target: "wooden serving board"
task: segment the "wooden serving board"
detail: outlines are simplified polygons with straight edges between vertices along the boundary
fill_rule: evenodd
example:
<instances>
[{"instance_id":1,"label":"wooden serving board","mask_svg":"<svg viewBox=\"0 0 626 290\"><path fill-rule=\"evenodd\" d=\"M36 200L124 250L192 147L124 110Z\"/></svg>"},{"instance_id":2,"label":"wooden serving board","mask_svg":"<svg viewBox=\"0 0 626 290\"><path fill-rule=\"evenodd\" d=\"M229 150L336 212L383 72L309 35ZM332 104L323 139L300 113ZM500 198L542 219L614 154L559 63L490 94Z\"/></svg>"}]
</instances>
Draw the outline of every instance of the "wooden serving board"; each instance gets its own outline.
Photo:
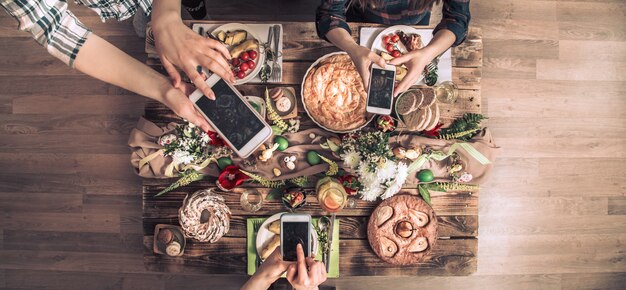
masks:
<instances>
[{"instance_id":1,"label":"wooden serving board","mask_svg":"<svg viewBox=\"0 0 626 290\"><path fill-rule=\"evenodd\" d=\"M340 276L435 275L469 275L477 270L478 201L479 193L460 192L452 193L432 192L432 206L437 215L439 238L431 253L417 264L408 266L394 266L384 262L372 251L367 239L367 229L368 219L373 210L380 202L357 201L356 207L342 210L338 215L342 220L340 227ZM257 213L244 212L239 203L239 193L225 193L224 197L232 212L230 231L218 243L210 244L188 240L184 256L175 258L156 255L151 251L155 224L178 224L178 210L186 194L215 185L214 180L205 180L176 190L158 198L152 197L176 179L143 179L144 262L147 269L154 271L214 274L246 274L246 218L271 215L286 210L279 200L267 201ZM470 28L467 40L461 45L453 49L453 80L459 87L459 99L455 105L441 105L442 121L449 122L467 112L481 113L480 87L482 60L482 42L480 29ZM269 84L269 88L276 86L291 86L296 90L296 96L300 97L300 84L307 69L318 57L339 50L327 41L319 39L315 31L315 24L311 22L283 22L284 51L283 80L282 84ZM146 104L145 117L159 125L164 125L172 121L180 122L179 118L166 107L159 103L151 101ZM307 205L298 211L318 216L323 214L315 196L307 196ZM245 95L262 96L265 84L248 84L236 86ZM301 129L316 127L304 111L299 101L298 115L301 119ZM372 24L351 23L353 36L358 38L359 27ZM157 60L150 60L149 65L165 73ZM414 186L401 192L418 195ZM258 188L265 196L271 190L266 188ZM249 183L250 188L259 186Z\"/></svg>"}]
</instances>

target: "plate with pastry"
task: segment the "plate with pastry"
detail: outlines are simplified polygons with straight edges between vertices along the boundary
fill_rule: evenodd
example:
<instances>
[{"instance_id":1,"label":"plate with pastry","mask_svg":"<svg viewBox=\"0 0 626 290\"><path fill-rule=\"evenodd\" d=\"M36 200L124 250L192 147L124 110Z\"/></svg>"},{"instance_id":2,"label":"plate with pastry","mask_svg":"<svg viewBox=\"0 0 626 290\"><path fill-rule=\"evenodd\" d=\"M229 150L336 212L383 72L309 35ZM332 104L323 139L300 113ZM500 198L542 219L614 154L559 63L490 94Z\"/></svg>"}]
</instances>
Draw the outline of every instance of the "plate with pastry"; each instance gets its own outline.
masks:
<instances>
[{"instance_id":1,"label":"plate with pastry","mask_svg":"<svg viewBox=\"0 0 626 290\"><path fill-rule=\"evenodd\" d=\"M249 27L244 24L236 23L229 23L216 28L206 36L210 37L223 43L228 49L232 57L230 64L231 70L235 76L235 85L243 84L253 79L260 71L265 58L265 54L261 50L260 40Z\"/></svg>"},{"instance_id":2,"label":"plate with pastry","mask_svg":"<svg viewBox=\"0 0 626 290\"><path fill-rule=\"evenodd\" d=\"M363 128L373 119L374 115L366 112L367 94L360 76L348 54L344 52L335 52L323 56L311 65L307 71L302 82L301 95L305 110L312 120L319 126L331 132L338 133L347 133Z\"/></svg>"},{"instance_id":3,"label":"plate with pastry","mask_svg":"<svg viewBox=\"0 0 626 290\"><path fill-rule=\"evenodd\" d=\"M276 248L280 246L280 219L281 215L286 212L282 212L273 215L266 219L259 229L256 236L256 247L257 253L263 262ZM315 230L311 230L311 234L312 248L311 246L312 253L317 253L319 245L317 233Z\"/></svg>"}]
</instances>

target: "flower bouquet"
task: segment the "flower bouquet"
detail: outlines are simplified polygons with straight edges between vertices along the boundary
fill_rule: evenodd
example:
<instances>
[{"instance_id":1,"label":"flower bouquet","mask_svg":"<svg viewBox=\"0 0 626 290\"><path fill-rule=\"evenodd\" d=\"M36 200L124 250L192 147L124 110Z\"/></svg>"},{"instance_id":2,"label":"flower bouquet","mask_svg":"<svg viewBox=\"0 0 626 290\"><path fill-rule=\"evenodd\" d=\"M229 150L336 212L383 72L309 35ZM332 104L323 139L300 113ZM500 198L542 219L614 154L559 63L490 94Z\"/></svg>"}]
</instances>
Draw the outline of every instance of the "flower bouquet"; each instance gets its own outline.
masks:
<instances>
[{"instance_id":1,"label":"flower bouquet","mask_svg":"<svg viewBox=\"0 0 626 290\"><path fill-rule=\"evenodd\" d=\"M357 193L361 195L361 199L368 201L374 201L379 197L383 199L389 198L399 192L403 185L409 173L408 166L404 163L397 160L392 151L389 145L389 137L387 133L378 132L364 132L347 134L344 138L340 146L339 152L346 169L357 175L360 186Z\"/></svg>"}]
</instances>

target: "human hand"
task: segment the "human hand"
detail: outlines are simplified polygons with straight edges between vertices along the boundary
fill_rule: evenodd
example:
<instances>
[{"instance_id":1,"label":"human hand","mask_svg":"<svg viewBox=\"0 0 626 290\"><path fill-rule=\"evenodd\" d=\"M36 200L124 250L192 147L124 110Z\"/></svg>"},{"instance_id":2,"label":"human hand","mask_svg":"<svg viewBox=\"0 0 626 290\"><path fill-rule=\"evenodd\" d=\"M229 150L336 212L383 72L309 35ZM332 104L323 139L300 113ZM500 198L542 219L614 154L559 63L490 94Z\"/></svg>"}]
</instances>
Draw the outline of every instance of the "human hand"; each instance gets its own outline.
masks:
<instances>
[{"instance_id":1,"label":"human hand","mask_svg":"<svg viewBox=\"0 0 626 290\"><path fill-rule=\"evenodd\" d=\"M317 289L317 286L322 283L327 279L327 275L324 264L315 260L311 257L307 257L305 258L302 245L298 243L296 250L297 260L296 264L290 264L287 269L286 278L296 290L304 290Z\"/></svg>"},{"instance_id":2,"label":"human hand","mask_svg":"<svg viewBox=\"0 0 626 290\"><path fill-rule=\"evenodd\" d=\"M407 67L408 71L406 75L402 80L396 87L394 93L396 96L405 91L415 84L423 73L424 69L432 59L432 58L422 51L423 50L418 49L393 59L388 63L394 65L399 65L403 64Z\"/></svg>"},{"instance_id":3,"label":"human hand","mask_svg":"<svg viewBox=\"0 0 626 290\"><path fill-rule=\"evenodd\" d=\"M165 91L160 101L165 105L171 109L174 113L201 128L204 132L215 131L207 121L202 114L198 112L188 97L195 89L190 85L186 83L182 83L179 89L172 87L168 82L168 87Z\"/></svg>"},{"instance_id":4,"label":"human hand","mask_svg":"<svg viewBox=\"0 0 626 290\"><path fill-rule=\"evenodd\" d=\"M359 45L357 45L347 51L349 55L356 67L363 81L366 92L369 86L370 67L373 62L380 66L384 68L386 63L384 59L369 49Z\"/></svg>"},{"instance_id":5,"label":"human hand","mask_svg":"<svg viewBox=\"0 0 626 290\"><path fill-rule=\"evenodd\" d=\"M268 258L267 257L260 266L255 273L256 276L258 273L265 278L271 281L272 283L281 277L281 275L289 268L287 267L295 262L283 261L282 256L280 251L280 247L277 247Z\"/></svg>"},{"instance_id":6,"label":"human hand","mask_svg":"<svg viewBox=\"0 0 626 290\"><path fill-rule=\"evenodd\" d=\"M235 79L228 62L231 58L230 54L224 45L215 40L198 35L183 23L179 15L166 14L162 15L160 14L157 19L153 19L153 30L156 49L163 65L170 77L175 88L180 88L182 82L180 74L176 68L183 70L196 86L210 99L215 99L215 95L210 88L204 81L204 76L196 70L198 65L204 67L215 73L228 82L233 83Z\"/></svg>"}]
</instances>

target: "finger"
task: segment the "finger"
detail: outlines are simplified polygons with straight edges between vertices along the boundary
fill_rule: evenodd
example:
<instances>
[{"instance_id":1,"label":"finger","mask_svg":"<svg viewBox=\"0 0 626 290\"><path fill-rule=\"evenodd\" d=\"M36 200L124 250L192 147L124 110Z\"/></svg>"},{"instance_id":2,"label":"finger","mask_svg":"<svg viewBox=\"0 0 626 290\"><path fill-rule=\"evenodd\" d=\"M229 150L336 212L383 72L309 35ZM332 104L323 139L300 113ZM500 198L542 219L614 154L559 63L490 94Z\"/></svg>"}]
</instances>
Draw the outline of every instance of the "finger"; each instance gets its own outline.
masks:
<instances>
[{"instance_id":1,"label":"finger","mask_svg":"<svg viewBox=\"0 0 626 290\"><path fill-rule=\"evenodd\" d=\"M377 54L372 52L371 54L370 52L370 60L375 63L379 66L384 68L386 66L386 62L381 56Z\"/></svg>"},{"instance_id":2,"label":"finger","mask_svg":"<svg viewBox=\"0 0 626 290\"><path fill-rule=\"evenodd\" d=\"M177 69L176 69L172 63L163 56L162 55L161 60L163 66L170 77L172 81L172 83L175 88L179 88L179 87L181 83L181 76Z\"/></svg>"},{"instance_id":3,"label":"finger","mask_svg":"<svg viewBox=\"0 0 626 290\"><path fill-rule=\"evenodd\" d=\"M191 95L196 89L193 85L185 82L181 82L181 84L179 88L178 89L180 90L187 96Z\"/></svg>"},{"instance_id":4,"label":"finger","mask_svg":"<svg viewBox=\"0 0 626 290\"><path fill-rule=\"evenodd\" d=\"M223 79L228 82L233 83L235 80L234 76L230 69L230 65L229 67L226 63L226 67L219 63L214 61L212 61L207 58L204 58L200 60L200 61L202 65L218 75ZM215 52L212 53L216 54Z\"/></svg>"},{"instance_id":5,"label":"finger","mask_svg":"<svg viewBox=\"0 0 626 290\"><path fill-rule=\"evenodd\" d=\"M297 273L297 268L295 264L292 264L288 266L286 273L286 277L289 282L293 284L292 282L295 280Z\"/></svg>"},{"instance_id":6,"label":"finger","mask_svg":"<svg viewBox=\"0 0 626 290\"><path fill-rule=\"evenodd\" d=\"M416 83L416 82L419 77L420 73L416 70L410 70L400 83L396 86L394 94L396 96L401 93L405 91L411 86Z\"/></svg>"},{"instance_id":7,"label":"finger","mask_svg":"<svg viewBox=\"0 0 626 290\"><path fill-rule=\"evenodd\" d=\"M224 71L229 72L230 72L230 66L228 62L221 54L214 50L210 48L208 48L202 52L204 56L209 58L210 59L203 58L202 64L203 63L207 64L218 64Z\"/></svg>"},{"instance_id":8,"label":"finger","mask_svg":"<svg viewBox=\"0 0 626 290\"><path fill-rule=\"evenodd\" d=\"M412 59L413 55L409 53L408 54L402 55L389 61L389 64L395 65L399 65L404 63Z\"/></svg>"},{"instance_id":9,"label":"finger","mask_svg":"<svg viewBox=\"0 0 626 290\"><path fill-rule=\"evenodd\" d=\"M226 46L219 42L215 40L208 38L207 38L205 43L210 49L214 49L223 55L227 60L231 60L233 58L232 57Z\"/></svg>"},{"instance_id":10,"label":"finger","mask_svg":"<svg viewBox=\"0 0 626 290\"><path fill-rule=\"evenodd\" d=\"M197 88L208 98L212 100L215 100L215 95L208 85L205 82L203 78L197 71L195 66L190 66L186 71L189 77Z\"/></svg>"},{"instance_id":11,"label":"finger","mask_svg":"<svg viewBox=\"0 0 626 290\"><path fill-rule=\"evenodd\" d=\"M309 269L317 262L313 259L315 258L310 257L306 257L305 261L307 266L309 267Z\"/></svg>"},{"instance_id":12,"label":"finger","mask_svg":"<svg viewBox=\"0 0 626 290\"><path fill-rule=\"evenodd\" d=\"M307 272L307 269L305 260L305 256L303 251L303 247L299 242L296 249L297 261L299 276L305 276Z\"/></svg>"}]
</instances>

